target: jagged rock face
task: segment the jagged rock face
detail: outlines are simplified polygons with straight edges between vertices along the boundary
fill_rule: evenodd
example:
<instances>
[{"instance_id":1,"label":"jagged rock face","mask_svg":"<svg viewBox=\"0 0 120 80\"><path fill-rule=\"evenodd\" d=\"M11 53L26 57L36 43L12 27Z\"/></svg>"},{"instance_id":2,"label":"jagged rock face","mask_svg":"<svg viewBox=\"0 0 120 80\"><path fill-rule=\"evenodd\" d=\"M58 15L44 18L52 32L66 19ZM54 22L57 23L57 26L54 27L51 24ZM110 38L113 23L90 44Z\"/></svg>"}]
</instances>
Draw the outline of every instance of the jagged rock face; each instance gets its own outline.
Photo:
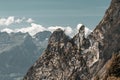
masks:
<instances>
[{"instance_id":1,"label":"jagged rock face","mask_svg":"<svg viewBox=\"0 0 120 80\"><path fill-rule=\"evenodd\" d=\"M112 56L112 58L110 62L111 62L110 64L107 64L109 67L108 67L108 73L107 73L107 77L106 77L108 80L114 79L115 80L115 79L119 79L120 80L120 52L116 53ZM114 78L116 78L114 79Z\"/></svg>"},{"instance_id":2,"label":"jagged rock face","mask_svg":"<svg viewBox=\"0 0 120 80\"><path fill-rule=\"evenodd\" d=\"M120 51L118 52L117 52L113 54L111 59L108 60L104 66L99 72L99 74L97 74L94 78L94 80L120 80Z\"/></svg>"},{"instance_id":3,"label":"jagged rock face","mask_svg":"<svg viewBox=\"0 0 120 80\"><path fill-rule=\"evenodd\" d=\"M44 79L49 80L78 80L83 79L88 80L90 77L89 72L89 68L88 68L84 59L80 51L78 50L77 45L72 39L68 38L69 37L65 35L64 31L63 31L59 29L55 31L51 36L49 40L49 43L47 48L40 58L39 59L30 69L30 70L24 78L24 80L39 80L37 79L42 80Z\"/></svg>"},{"instance_id":4,"label":"jagged rock face","mask_svg":"<svg viewBox=\"0 0 120 80\"><path fill-rule=\"evenodd\" d=\"M66 42L69 38L69 37L65 35L64 31L59 28L60 29L58 29L54 32L53 33L50 37L49 42L49 43L62 42L66 43Z\"/></svg>"},{"instance_id":5,"label":"jagged rock face","mask_svg":"<svg viewBox=\"0 0 120 80\"><path fill-rule=\"evenodd\" d=\"M91 71L90 72L95 75L92 76L95 76L96 74L101 75L103 74L99 74L99 72L110 58L111 58L113 53L115 53L115 52L120 50L120 1L118 0L112 0L110 7L108 8L105 14L105 15L102 20L98 25L91 35L88 35L91 37L92 36L93 39L94 37L94 42L98 42L99 55L99 59L95 65L91 67Z\"/></svg>"},{"instance_id":6,"label":"jagged rock face","mask_svg":"<svg viewBox=\"0 0 120 80\"><path fill-rule=\"evenodd\" d=\"M84 26L81 26L81 27L78 34L77 34L71 39L67 36L65 34L61 29L56 30L51 36L49 40L47 49L44 52L36 62L29 70L25 77L24 76L24 80L69 80L110 80L114 79L119 80L120 74L115 72L117 71L115 70L120 70L119 67L119 58L120 58L119 55L120 53L115 57L111 59L113 53L119 52L120 50L120 35L119 37L120 31L120 0L112 0L111 4L107 11L106 12L104 17L97 27L96 28L86 39L84 33L85 29ZM118 66L116 69L115 66L116 65ZM107 66L110 65L110 67Z\"/></svg>"},{"instance_id":7,"label":"jagged rock face","mask_svg":"<svg viewBox=\"0 0 120 80\"><path fill-rule=\"evenodd\" d=\"M120 31L120 1L118 0L112 0L110 7L108 9L105 14L103 19L102 20L99 24L94 31L94 33L98 34L96 35L97 41L101 42L100 41L103 43L100 43L102 47L102 49L101 49L103 54L101 55L105 58L108 59L110 58L112 53L117 50L120 49L120 43L118 43L120 40L120 35L119 37ZM103 45L101 44L104 43Z\"/></svg>"}]
</instances>

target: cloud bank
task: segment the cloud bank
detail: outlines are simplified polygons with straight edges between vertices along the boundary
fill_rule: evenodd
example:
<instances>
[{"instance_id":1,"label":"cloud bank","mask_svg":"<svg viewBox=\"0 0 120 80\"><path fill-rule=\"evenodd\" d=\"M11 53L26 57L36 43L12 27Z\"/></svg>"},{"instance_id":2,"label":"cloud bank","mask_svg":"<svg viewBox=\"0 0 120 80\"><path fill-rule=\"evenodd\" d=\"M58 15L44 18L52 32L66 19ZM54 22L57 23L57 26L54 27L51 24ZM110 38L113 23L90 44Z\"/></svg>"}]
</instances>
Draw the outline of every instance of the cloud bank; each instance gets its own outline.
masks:
<instances>
[{"instance_id":1,"label":"cloud bank","mask_svg":"<svg viewBox=\"0 0 120 80\"><path fill-rule=\"evenodd\" d=\"M31 23L35 21L31 18L29 18L25 21L29 23Z\"/></svg>"},{"instance_id":2,"label":"cloud bank","mask_svg":"<svg viewBox=\"0 0 120 80\"><path fill-rule=\"evenodd\" d=\"M28 33L32 36L33 36L37 33L39 32L48 31L52 32L59 28L60 28L65 31L66 34L71 36L75 33L73 32L76 32L75 35L79 29L82 25L83 24L78 24L76 28L77 31L76 31L70 27L69 26L65 27L59 26L52 26L45 28L47 27L44 27L41 25L33 23L31 23L31 26L23 28L16 29L12 29L6 28L1 30L1 32L13 33L11 32L18 33L16 32ZM85 34L86 36L92 31L90 30L89 30L86 26L85 29Z\"/></svg>"},{"instance_id":3,"label":"cloud bank","mask_svg":"<svg viewBox=\"0 0 120 80\"><path fill-rule=\"evenodd\" d=\"M65 33L68 35L73 33L71 32L73 32L71 27L67 26L69 27L56 26L54 27L53 25L52 27L48 27L47 30L52 32L59 28L60 28L65 31Z\"/></svg>"},{"instance_id":4,"label":"cloud bank","mask_svg":"<svg viewBox=\"0 0 120 80\"><path fill-rule=\"evenodd\" d=\"M0 25L6 25L7 26L13 23L14 23L14 18L15 17L11 16L7 18L0 18Z\"/></svg>"},{"instance_id":5,"label":"cloud bank","mask_svg":"<svg viewBox=\"0 0 120 80\"><path fill-rule=\"evenodd\" d=\"M34 20L32 18L28 18L28 19L24 17L22 18L15 18L14 16L10 16L6 18L0 18L0 26L8 26L12 24L25 22L30 23L32 23Z\"/></svg>"},{"instance_id":6,"label":"cloud bank","mask_svg":"<svg viewBox=\"0 0 120 80\"><path fill-rule=\"evenodd\" d=\"M5 32L9 33L16 32L14 30L7 28L3 28L5 29L1 30L1 32Z\"/></svg>"},{"instance_id":7,"label":"cloud bank","mask_svg":"<svg viewBox=\"0 0 120 80\"><path fill-rule=\"evenodd\" d=\"M47 29L41 26L43 25L34 24L36 23L31 23L31 26L29 27L19 29L15 29L14 32L18 32L27 33L27 32L32 36L39 32L42 32L46 30Z\"/></svg>"},{"instance_id":8,"label":"cloud bank","mask_svg":"<svg viewBox=\"0 0 120 80\"><path fill-rule=\"evenodd\" d=\"M78 32L79 28L84 24L78 24L76 28L76 29L69 26L64 26L66 27L62 26L56 26L44 27L41 25L34 23L33 24L34 20L31 18L24 18L26 17L21 18L17 18L13 16L10 16L6 18L0 18L0 26L4 26L7 28L2 29L1 32L13 33L11 32L15 33L20 32L24 33L28 33L32 36L39 32L48 31L52 32L59 28L60 28L65 31L66 34L72 36L74 35ZM30 25L31 26L26 26L25 28L25 26L21 28L14 29L10 29L9 27L11 24L15 24L15 23L19 24L23 22L25 23L29 23ZM85 36L87 36L90 32L91 34L91 30L86 27L85 28Z\"/></svg>"}]
</instances>

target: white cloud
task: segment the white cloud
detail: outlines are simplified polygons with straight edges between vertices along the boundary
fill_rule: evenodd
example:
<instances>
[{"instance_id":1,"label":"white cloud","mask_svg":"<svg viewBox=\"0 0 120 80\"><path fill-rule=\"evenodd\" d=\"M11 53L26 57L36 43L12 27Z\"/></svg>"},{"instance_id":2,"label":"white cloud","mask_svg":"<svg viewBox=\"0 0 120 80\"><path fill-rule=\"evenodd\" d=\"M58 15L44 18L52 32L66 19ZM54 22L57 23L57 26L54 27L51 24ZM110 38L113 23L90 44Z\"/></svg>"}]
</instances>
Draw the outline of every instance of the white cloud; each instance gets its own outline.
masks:
<instances>
[{"instance_id":1,"label":"white cloud","mask_svg":"<svg viewBox=\"0 0 120 80\"><path fill-rule=\"evenodd\" d=\"M27 33L27 32L32 36L39 32L45 31L46 29L40 25L33 23L32 22L30 27L21 28L19 29L12 29L6 28L2 30L0 31L2 32L12 33L11 32L17 33L18 32Z\"/></svg>"},{"instance_id":2,"label":"white cloud","mask_svg":"<svg viewBox=\"0 0 120 80\"><path fill-rule=\"evenodd\" d=\"M4 25L6 21L6 19L5 18L1 18L0 21L0 25Z\"/></svg>"},{"instance_id":3,"label":"white cloud","mask_svg":"<svg viewBox=\"0 0 120 80\"><path fill-rule=\"evenodd\" d=\"M25 19L25 17L21 18L19 18L15 20L15 23L20 23L24 21Z\"/></svg>"},{"instance_id":4,"label":"white cloud","mask_svg":"<svg viewBox=\"0 0 120 80\"><path fill-rule=\"evenodd\" d=\"M68 35L72 34L73 31L71 27L64 27L65 29L65 33Z\"/></svg>"},{"instance_id":5,"label":"white cloud","mask_svg":"<svg viewBox=\"0 0 120 80\"><path fill-rule=\"evenodd\" d=\"M51 26L53 27L48 27L47 30L52 32L59 28L65 31L66 34L69 35L73 32L71 27L67 27L55 26L56 27Z\"/></svg>"},{"instance_id":6,"label":"white cloud","mask_svg":"<svg viewBox=\"0 0 120 80\"><path fill-rule=\"evenodd\" d=\"M14 16L11 16L7 18L0 18L0 25L3 25L1 26L6 25L7 26L13 23L14 23Z\"/></svg>"},{"instance_id":7,"label":"white cloud","mask_svg":"<svg viewBox=\"0 0 120 80\"><path fill-rule=\"evenodd\" d=\"M78 24L76 28L78 29L74 29L68 26L69 27L56 26L52 26L45 28L47 27L44 27L41 25L33 23L30 23L32 24L28 27L20 28L16 29L12 29L6 28L0 31L3 32L9 32L7 33L16 32L14 33L18 32L27 33L27 32L32 36L39 32L45 31L49 31L52 32L59 28L60 28L65 31L66 34L70 36L72 36L76 34L77 34L77 33L79 29L82 25L83 24ZM91 30L86 27L85 28L85 37L92 32L91 31ZM22 19L21 19L20 20L24 20ZM17 21L19 22L19 20ZM4 20L3 19L3 21L4 21Z\"/></svg>"},{"instance_id":8,"label":"white cloud","mask_svg":"<svg viewBox=\"0 0 120 80\"><path fill-rule=\"evenodd\" d=\"M4 29L0 31L3 32L11 33L14 32L12 29L7 28Z\"/></svg>"},{"instance_id":9,"label":"white cloud","mask_svg":"<svg viewBox=\"0 0 120 80\"><path fill-rule=\"evenodd\" d=\"M85 27L85 37L86 37L92 32L89 28ZM80 27L84 24L78 24L76 28L77 28L77 31L79 31Z\"/></svg>"},{"instance_id":10,"label":"white cloud","mask_svg":"<svg viewBox=\"0 0 120 80\"><path fill-rule=\"evenodd\" d=\"M22 21L21 19L18 19L14 22L19 23L23 22Z\"/></svg>"},{"instance_id":11,"label":"white cloud","mask_svg":"<svg viewBox=\"0 0 120 80\"><path fill-rule=\"evenodd\" d=\"M85 27L85 35L86 37L93 31L89 29L90 28Z\"/></svg>"},{"instance_id":12,"label":"white cloud","mask_svg":"<svg viewBox=\"0 0 120 80\"><path fill-rule=\"evenodd\" d=\"M78 32L80 28L83 24L78 24L77 27Z\"/></svg>"},{"instance_id":13,"label":"white cloud","mask_svg":"<svg viewBox=\"0 0 120 80\"><path fill-rule=\"evenodd\" d=\"M8 19L7 19L5 24L8 26L9 25L13 23L14 23L14 16L10 16L12 17L8 17Z\"/></svg>"},{"instance_id":14,"label":"white cloud","mask_svg":"<svg viewBox=\"0 0 120 80\"><path fill-rule=\"evenodd\" d=\"M83 24L78 24L77 27L77 29L78 31Z\"/></svg>"},{"instance_id":15,"label":"white cloud","mask_svg":"<svg viewBox=\"0 0 120 80\"><path fill-rule=\"evenodd\" d=\"M31 26L29 27L19 29L15 29L15 32L18 32L27 33L27 32L32 36L39 32L41 32L47 30L43 27L41 26L43 25L34 24L36 23L31 23Z\"/></svg>"},{"instance_id":16,"label":"white cloud","mask_svg":"<svg viewBox=\"0 0 120 80\"><path fill-rule=\"evenodd\" d=\"M27 32L32 36L39 32L45 31L49 31L52 32L59 28L60 28L65 31L65 32L67 35L71 35L73 31L71 27L67 27L55 26L56 27L53 26L46 28L41 25L33 23L31 23L31 26L23 28L16 29L12 29L6 28L0 31L3 32L9 32L7 33L16 32L14 33L18 32L27 33Z\"/></svg>"},{"instance_id":17,"label":"white cloud","mask_svg":"<svg viewBox=\"0 0 120 80\"><path fill-rule=\"evenodd\" d=\"M31 18L29 18L25 21L29 23L31 23L35 21Z\"/></svg>"},{"instance_id":18,"label":"white cloud","mask_svg":"<svg viewBox=\"0 0 120 80\"><path fill-rule=\"evenodd\" d=\"M19 23L19 24L23 22L32 23L34 20L31 18L26 19L25 17L21 18L15 18L14 16L10 16L6 18L0 18L0 26L8 26L12 24Z\"/></svg>"},{"instance_id":19,"label":"white cloud","mask_svg":"<svg viewBox=\"0 0 120 80\"><path fill-rule=\"evenodd\" d=\"M62 28L60 29L64 30L64 28L60 26L54 26L56 27L52 26L50 27L48 27L47 30L52 32L59 28Z\"/></svg>"}]
</instances>

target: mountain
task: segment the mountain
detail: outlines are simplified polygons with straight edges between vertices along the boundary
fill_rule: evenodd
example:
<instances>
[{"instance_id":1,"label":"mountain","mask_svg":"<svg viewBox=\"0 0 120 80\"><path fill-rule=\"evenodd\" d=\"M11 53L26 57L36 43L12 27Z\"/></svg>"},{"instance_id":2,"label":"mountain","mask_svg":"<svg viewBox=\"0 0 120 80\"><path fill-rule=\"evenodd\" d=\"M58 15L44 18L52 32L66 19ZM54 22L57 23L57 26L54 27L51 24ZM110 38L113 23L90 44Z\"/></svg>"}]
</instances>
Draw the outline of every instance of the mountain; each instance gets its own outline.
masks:
<instances>
[{"instance_id":1,"label":"mountain","mask_svg":"<svg viewBox=\"0 0 120 80\"><path fill-rule=\"evenodd\" d=\"M0 32L0 79L3 80L19 80L24 76L27 71L28 67L34 63L41 54L43 51L47 46L43 44L35 44L38 43L43 43L47 44L47 42L46 38L49 38L51 33L48 31L46 31L44 32L43 33L46 33L46 35L43 35L41 31L41 34L38 33L36 38L36 36L34 36L34 38L27 33L20 33L22 32L14 33ZM47 35L49 36L46 36ZM47 37L44 37L45 36Z\"/></svg>"},{"instance_id":2,"label":"mountain","mask_svg":"<svg viewBox=\"0 0 120 80\"><path fill-rule=\"evenodd\" d=\"M96 76L97 73L97 77L99 77L103 80L104 80L105 76L103 73L107 72L107 69L106 68L102 68L108 63L108 59L109 61L113 55L113 54L118 53L119 55L120 47L120 41L119 43L120 39L120 13L119 15L120 7L120 0L112 0L111 3L110 7L107 10L103 18L94 31L94 34L98 34L94 36L96 36L96 41L99 41L99 46L100 44L99 50L100 58L97 64L95 66L94 65L92 69L93 69L94 76ZM95 69L96 71L94 71ZM102 70L102 74L101 72ZM97 70L96 69L97 67ZM119 68L118 69L119 71Z\"/></svg>"},{"instance_id":3,"label":"mountain","mask_svg":"<svg viewBox=\"0 0 120 80\"><path fill-rule=\"evenodd\" d=\"M39 32L37 33L33 36L35 40L34 41L34 42L38 48L39 49L45 48L44 49L47 47L49 36L50 38L51 32L49 31L42 31L44 32Z\"/></svg>"},{"instance_id":4,"label":"mountain","mask_svg":"<svg viewBox=\"0 0 120 80\"><path fill-rule=\"evenodd\" d=\"M120 12L120 0L112 0L111 3L110 7L107 10L103 18L94 30L86 37L85 36L85 26L83 25L79 28L79 32L72 38L71 38L65 34L63 30L59 29L53 32L49 39L47 47L40 57L39 58L32 66L28 71L26 75L24 76L23 80L120 80L120 62L119 64L120 58Z\"/></svg>"},{"instance_id":5,"label":"mountain","mask_svg":"<svg viewBox=\"0 0 120 80\"><path fill-rule=\"evenodd\" d=\"M39 32L33 36L36 38L40 41L44 41L44 40L49 38L51 34L51 32L47 31L42 31L44 32Z\"/></svg>"}]
</instances>

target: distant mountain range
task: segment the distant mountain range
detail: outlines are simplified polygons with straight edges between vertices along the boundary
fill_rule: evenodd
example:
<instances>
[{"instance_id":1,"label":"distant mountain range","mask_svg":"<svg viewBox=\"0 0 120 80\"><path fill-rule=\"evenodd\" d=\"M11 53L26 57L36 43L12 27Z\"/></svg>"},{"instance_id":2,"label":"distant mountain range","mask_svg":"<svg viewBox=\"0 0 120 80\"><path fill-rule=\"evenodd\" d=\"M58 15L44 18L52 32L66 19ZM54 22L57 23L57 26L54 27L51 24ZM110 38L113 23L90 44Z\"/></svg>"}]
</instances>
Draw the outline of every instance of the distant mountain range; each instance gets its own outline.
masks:
<instances>
[{"instance_id":1,"label":"distant mountain range","mask_svg":"<svg viewBox=\"0 0 120 80\"><path fill-rule=\"evenodd\" d=\"M48 40L49 36L50 38L51 32L47 31L42 31L44 32L39 32L33 36L31 36L27 33L22 33L20 32L14 33L0 32L0 80L20 80L20 78L22 78L25 74L30 66L35 62L44 50L45 49L47 45Z\"/></svg>"}]
</instances>

